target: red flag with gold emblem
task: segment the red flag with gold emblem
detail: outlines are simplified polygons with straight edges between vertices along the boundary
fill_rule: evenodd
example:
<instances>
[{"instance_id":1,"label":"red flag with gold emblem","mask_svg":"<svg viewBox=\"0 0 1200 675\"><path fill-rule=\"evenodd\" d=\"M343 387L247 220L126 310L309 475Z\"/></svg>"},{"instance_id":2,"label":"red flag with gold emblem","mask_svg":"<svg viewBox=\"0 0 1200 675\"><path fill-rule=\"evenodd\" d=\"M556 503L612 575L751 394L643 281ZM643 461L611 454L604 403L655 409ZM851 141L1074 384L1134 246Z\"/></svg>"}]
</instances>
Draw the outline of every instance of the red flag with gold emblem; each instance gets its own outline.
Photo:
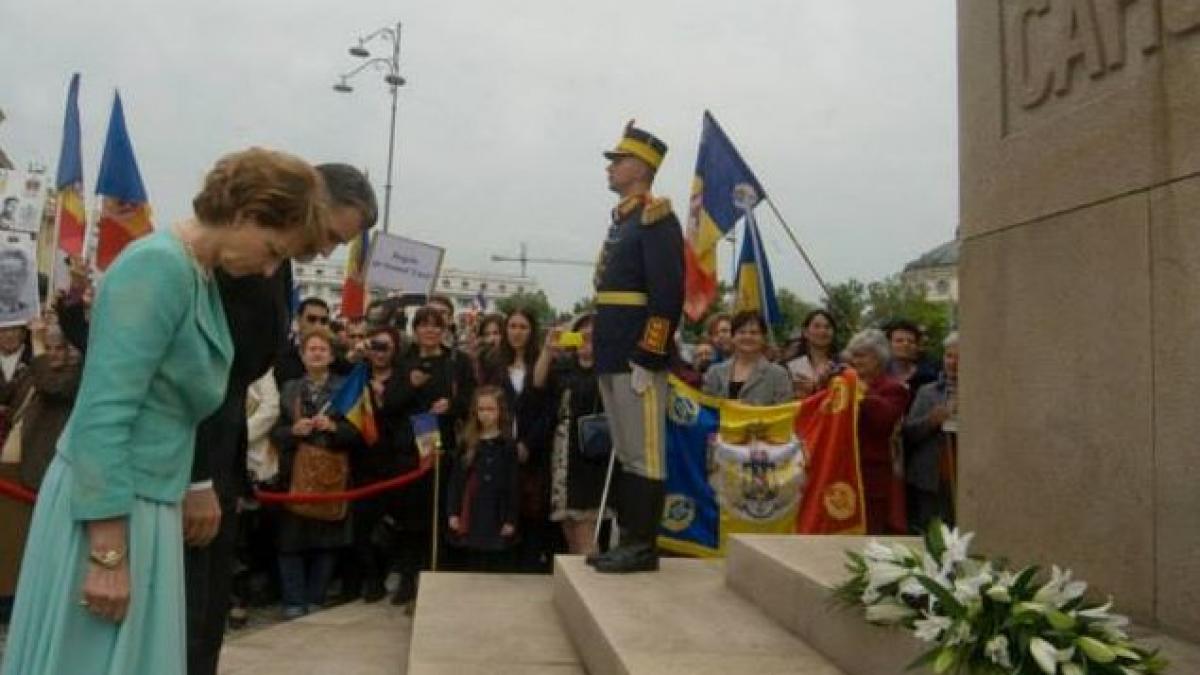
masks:
<instances>
[{"instance_id":1,"label":"red flag with gold emblem","mask_svg":"<svg viewBox=\"0 0 1200 675\"><path fill-rule=\"evenodd\" d=\"M806 534L864 534L866 530L866 516L858 449L857 426L859 399L857 375L852 369L845 369L832 378L827 388L803 400L796 420L795 433L803 438L808 456L808 482L803 494L796 525L796 532Z\"/></svg>"}]
</instances>

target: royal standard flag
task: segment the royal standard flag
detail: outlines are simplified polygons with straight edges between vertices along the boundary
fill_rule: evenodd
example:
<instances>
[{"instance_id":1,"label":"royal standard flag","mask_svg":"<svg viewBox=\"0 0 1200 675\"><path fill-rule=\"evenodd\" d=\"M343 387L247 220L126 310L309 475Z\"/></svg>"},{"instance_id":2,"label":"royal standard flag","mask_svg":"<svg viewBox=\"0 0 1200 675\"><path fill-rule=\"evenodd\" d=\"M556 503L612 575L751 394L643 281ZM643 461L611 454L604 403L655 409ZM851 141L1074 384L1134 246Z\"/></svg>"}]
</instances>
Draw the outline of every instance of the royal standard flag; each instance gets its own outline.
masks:
<instances>
[{"instance_id":1,"label":"royal standard flag","mask_svg":"<svg viewBox=\"0 0 1200 675\"><path fill-rule=\"evenodd\" d=\"M799 403L762 407L709 397L673 378L667 425L667 493L658 544L670 551L703 557L722 556L730 533L794 533L805 476L804 445L794 432Z\"/></svg>"},{"instance_id":2,"label":"royal standard flag","mask_svg":"<svg viewBox=\"0 0 1200 675\"><path fill-rule=\"evenodd\" d=\"M735 311L750 310L757 311L769 325L781 324L782 318L775 292L771 273L760 233L752 209L746 212L742 249L737 270Z\"/></svg>"},{"instance_id":3,"label":"royal standard flag","mask_svg":"<svg viewBox=\"0 0 1200 675\"><path fill-rule=\"evenodd\" d=\"M365 230L349 244L350 245L342 291L341 304L341 314L345 317L355 319L361 318L365 314L366 294L365 279L366 261L370 242L369 233Z\"/></svg>"},{"instance_id":4,"label":"royal standard flag","mask_svg":"<svg viewBox=\"0 0 1200 675\"><path fill-rule=\"evenodd\" d=\"M78 99L80 76L77 72L72 77L69 87L64 120L62 141L57 172L56 187L58 194L57 247L68 255L78 258L83 255L86 223L83 195L83 173L81 151L81 132Z\"/></svg>"},{"instance_id":5,"label":"royal standard flag","mask_svg":"<svg viewBox=\"0 0 1200 675\"><path fill-rule=\"evenodd\" d=\"M866 531L861 477L858 464L857 419L860 395L856 374L848 369L834 376L826 389L800 402L764 408L710 397L672 377L667 426L667 493L658 541L665 550L701 557L722 557L730 533L757 533L860 534Z\"/></svg>"},{"instance_id":6,"label":"royal standard flag","mask_svg":"<svg viewBox=\"0 0 1200 675\"><path fill-rule=\"evenodd\" d=\"M152 231L150 207L126 125L121 98L118 92L114 97L105 146L98 175L96 193L102 197L101 213L98 224L99 242L95 261L98 268L103 271L128 244Z\"/></svg>"},{"instance_id":7,"label":"royal standard flag","mask_svg":"<svg viewBox=\"0 0 1200 675\"><path fill-rule=\"evenodd\" d=\"M357 429L367 445L375 445L379 436L369 389L370 377L368 366L364 363L360 363L350 373L333 397L331 407Z\"/></svg>"},{"instance_id":8,"label":"royal standard flag","mask_svg":"<svg viewBox=\"0 0 1200 675\"><path fill-rule=\"evenodd\" d=\"M717 245L723 236L732 230L736 223L765 196L764 190L712 115L705 111L701 139L691 194L685 253L686 275L685 312L691 321L698 321L717 296Z\"/></svg>"}]
</instances>

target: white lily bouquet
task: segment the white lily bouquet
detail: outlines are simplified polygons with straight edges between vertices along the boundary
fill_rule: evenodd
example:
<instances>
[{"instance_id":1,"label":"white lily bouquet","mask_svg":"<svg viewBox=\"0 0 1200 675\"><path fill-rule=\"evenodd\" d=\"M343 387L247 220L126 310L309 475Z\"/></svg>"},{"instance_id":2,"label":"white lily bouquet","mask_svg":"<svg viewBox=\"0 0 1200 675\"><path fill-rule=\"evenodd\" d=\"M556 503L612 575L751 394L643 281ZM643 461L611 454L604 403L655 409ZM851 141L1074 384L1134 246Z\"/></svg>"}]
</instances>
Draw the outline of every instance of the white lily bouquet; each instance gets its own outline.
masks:
<instances>
[{"instance_id":1,"label":"white lily bouquet","mask_svg":"<svg viewBox=\"0 0 1200 675\"><path fill-rule=\"evenodd\" d=\"M1164 672L1168 663L1155 652L1133 644L1123 629L1130 623L1126 617L1110 612L1112 600L1101 605L1085 601L1086 583L1072 579L1071 573L1054 566L1048 579L1034 566L1011 573L1001 564L967 555L972 536L934 521L924 538L924 551L898 543L869 542L861 554L848 551L850 579L835 589L835 598L845 604L864 608L867 622L912 630L915 637L933 645L908 668L931 667L935 673L982 675L1138 675Z\"/></svg>"}]
</instances>

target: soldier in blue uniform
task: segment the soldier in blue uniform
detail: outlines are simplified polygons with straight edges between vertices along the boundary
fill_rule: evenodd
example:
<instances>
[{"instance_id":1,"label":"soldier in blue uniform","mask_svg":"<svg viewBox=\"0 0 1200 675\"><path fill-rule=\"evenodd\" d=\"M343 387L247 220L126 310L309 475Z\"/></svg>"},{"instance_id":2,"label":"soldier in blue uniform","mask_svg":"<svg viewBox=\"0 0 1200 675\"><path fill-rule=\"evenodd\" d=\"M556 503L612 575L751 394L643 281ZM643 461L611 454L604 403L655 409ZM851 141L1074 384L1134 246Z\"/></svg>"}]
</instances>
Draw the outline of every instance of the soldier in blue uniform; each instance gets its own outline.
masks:
<instances>
[{"instance_id":1,"label":"soldier in blue uniform","mask_svg":"<svg viewBox=\"0 0 1200 675\"><path fill-rule=\"evenodd\" d=\"M681 227L667 199L653 197L649 190L668 147L656 137L629 122L617 147L604 155L610 160L607 170L610 189L619 195L598 264L595 280L597 310L594 327L595 364L604 405L610 420L614 449L624 471L615 476L612 489L621 533L619 546L604 554L589 557L588 562L601 572L657 571L658 567L656 540L664 503L665 459L665 421L668 393L667 366L681 312L684 292L684 257Z\"/></svg>"}]
</instances>

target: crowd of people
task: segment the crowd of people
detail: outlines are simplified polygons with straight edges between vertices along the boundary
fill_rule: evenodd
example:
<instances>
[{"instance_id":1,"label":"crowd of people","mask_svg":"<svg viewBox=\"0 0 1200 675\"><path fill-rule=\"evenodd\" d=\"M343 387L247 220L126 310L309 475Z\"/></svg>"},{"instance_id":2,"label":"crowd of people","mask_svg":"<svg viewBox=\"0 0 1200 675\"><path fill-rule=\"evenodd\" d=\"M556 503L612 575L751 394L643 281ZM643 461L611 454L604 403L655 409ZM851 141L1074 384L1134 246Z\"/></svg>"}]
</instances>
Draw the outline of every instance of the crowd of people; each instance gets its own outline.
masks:
<instances>
[{"instance_id":1,"label":"crowd of people","mask_svg":"<svg viewBox=\"0 0 1200 675\"><path fill-rule=\"evenodd\" d=\"M378 214L370 185L357 169L341 164L313 166L285 153L253 149L225 156L212 168L193 204L194 217L133 243L94 289L81 268L42 320L0 329L0 446L20 459L18 480L39 493L28 536L10 544L27 548L2 673L112 671L214 673L227 622L244 620L247 605L279 600L284 618L301 617L339 598L377 603L388 596L387 577L399 573L390 602L411 606L425 570L546 573L557 553L581 554L601 573L657 570L655 544L665 479L662 443L668 371L708 394L761 406L811 397L849 366L863 383L858 438L869 533L919 532L935 517L953 521L957 340L951 335L940 367L923 359L922 330L904 319L845 337L831 311L812 311L788 345L773 345L766 320L753 310L712 316L696 345L683 344L676 328L681 267L659 284L662 295L597 286L597 310L545 328L532 310L458 314L452 299L436 295L415 306L388 300L372 304L363 317L337 318L318 297L290 306L290 260L328 253L372 226ZM601 269L615 285L642 274L621 246L680 248L678 226L668 204L643 193L666 147L631 125L610 160L610 183L636 186L616 210ZM273 503L258 493L354 490L404 476L418 476L404 487L353 500ZM622 543L602 554L615 513L601 504L614 454L622 460L614 475ZM338 404L349 381L369 398L368 420L352 419ZM586 433L607 402L612 442ZM425 422L430 422L443 452L426 454Z\"/></svg>"}]
</instances>

